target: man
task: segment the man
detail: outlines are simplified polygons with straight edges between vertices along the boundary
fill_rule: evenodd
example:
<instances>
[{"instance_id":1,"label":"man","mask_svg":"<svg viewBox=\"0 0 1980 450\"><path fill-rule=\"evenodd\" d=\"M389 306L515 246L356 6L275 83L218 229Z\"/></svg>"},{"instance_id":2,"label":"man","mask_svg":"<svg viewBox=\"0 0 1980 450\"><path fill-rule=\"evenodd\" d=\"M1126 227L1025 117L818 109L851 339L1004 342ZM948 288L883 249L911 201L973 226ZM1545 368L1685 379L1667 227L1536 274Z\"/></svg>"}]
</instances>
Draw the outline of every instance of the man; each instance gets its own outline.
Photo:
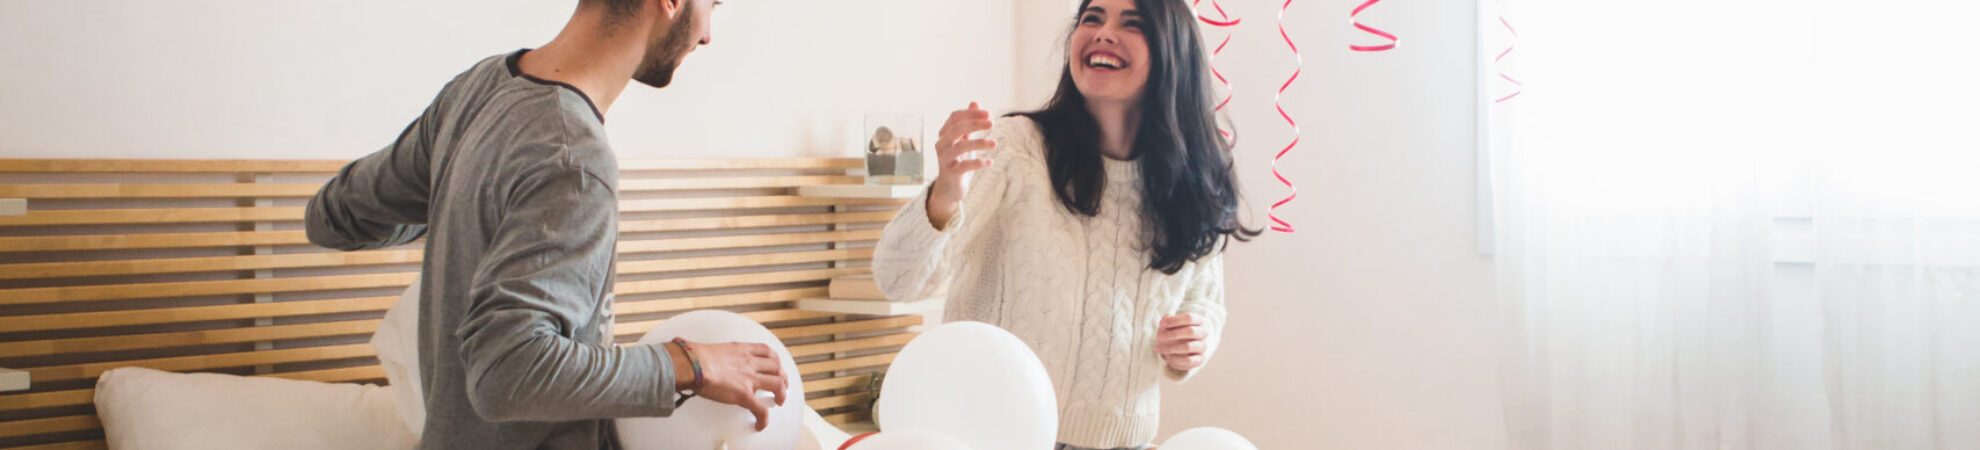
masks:
<instances>
[{"instance_id":1,"label":"man","mask_svg":"<svg viewBox=\"0 0 1980 450\"><path fill-rule=\"evenodd\" d=\"M341 250L387 247L426 237L419 319L419 362L427 410L422 449L592 449L617 447L609 418L669 415L687 389L713 401L745 407L755 414L759 431L767 424L767 408L753 393L770 390L782 405L786 383L776 356L763 344L711 343L618 347L610 339L617 225L617 165L602 126L603 117L630 80L664 88L684 56L710 41L709 19L716 0L583 0L561 34L541 48L487 58L453 80L391 146L349 164L310 201L305 223L312 243Z\"/></svg>"}]
</instances>

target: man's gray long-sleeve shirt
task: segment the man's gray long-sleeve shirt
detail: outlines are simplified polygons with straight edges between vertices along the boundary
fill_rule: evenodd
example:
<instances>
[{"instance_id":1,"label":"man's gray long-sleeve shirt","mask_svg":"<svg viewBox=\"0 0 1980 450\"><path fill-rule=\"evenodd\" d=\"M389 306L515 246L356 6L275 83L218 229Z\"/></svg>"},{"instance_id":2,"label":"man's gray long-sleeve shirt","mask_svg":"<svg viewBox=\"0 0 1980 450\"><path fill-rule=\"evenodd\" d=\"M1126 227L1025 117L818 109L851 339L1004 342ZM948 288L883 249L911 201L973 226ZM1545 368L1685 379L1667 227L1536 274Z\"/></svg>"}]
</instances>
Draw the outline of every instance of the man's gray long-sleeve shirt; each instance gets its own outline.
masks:
<instances>
[{"instance_id":1,"label":"man's gray long-sleeve shirt","mask_svg":"<svg viewBox=\"0 0 1980 450\"><path fill-rule=\"evenodd\" d=\"M392 145L349 164L309 202L305 223L310 242L333 249L354 250L401 245L426 236L419 321L419 362L427 412L421 449L595 449L612 447L615 439L609 418L670 415L674 402L672 365L663 349L651 346L617 347L610 338L617 229L617 166L594 105L575 87L527 76L518 69L521 52L487 58L454 79Z\"/></svg>"}]
</instances>

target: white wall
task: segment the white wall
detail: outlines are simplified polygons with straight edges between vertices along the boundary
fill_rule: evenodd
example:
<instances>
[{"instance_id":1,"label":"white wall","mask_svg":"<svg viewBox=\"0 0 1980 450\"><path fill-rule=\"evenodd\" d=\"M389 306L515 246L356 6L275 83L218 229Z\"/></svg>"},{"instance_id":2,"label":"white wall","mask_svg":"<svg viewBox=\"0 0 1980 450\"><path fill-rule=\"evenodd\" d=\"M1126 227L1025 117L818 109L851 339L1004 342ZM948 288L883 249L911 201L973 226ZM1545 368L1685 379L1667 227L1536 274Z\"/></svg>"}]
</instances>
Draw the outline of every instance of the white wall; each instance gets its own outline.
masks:
<instances>
[{"instance_id":1,"label":"white wall","mask_svg":"<svg viewBox=\"0 0 1980 450\"><path fill-rule=\"evenodd\" d=\"M1300 187L1300 197L1280 211L1299 228L1296 234L1271 233L1256 242L1234 246L1227 258L1227 300L1230 317L1223 348L1196 381L1166 388L1162 437L1189 427L1211 425L1234 429L1267 449L1504 449L1493 346L1495 314L1489 259L1476 255L1474 237L1474 2L1465 0L1383 2L1363 15L1365 21L1403 36L1401 49L1383 54L1355 54L1346 50L1348 39L1363 39L1345 24L1356 0L1301 0L1287 14L1288 25L1304 55L1305 71L1284 100L1304 131L1303 143L1281 165ZM1286 192L1268 173L1269 158L1290 140L1290 130L1272 110L1272 94L1295 66L1273 23L1281 2L1225 1L1244 22L1218 64L1239 83L1233 109L1240 137L1238 161L1248 201L1259 208L1252 224L1266 224L1262 209Z\"/></svg>"},{"instance_id":2,"label":"white wall","mask_svg":"<svg viewBox=\"0 0 1980 450\"><path fill-rule=\"evenodd\" d=\"M1017 109L1034 109L1042 106L1052 95L1064 67L1066 38L1074 19L1073 12L1080 0L1025 0L1016 2L1014 71L1016 78Z\"/></svg>"},{"instance_id":3,"label":"white wall","mask_svg":"<svg viewBox=\"0 0 1980 450\"><path fill-rule=\"evenodd\" d=\"M0 3L0 138L0 157L153 158L352 158L372 151L391 141L450 78L484 56L546 43L568 19L574 0L350 0L330 2L235 0L165 1L110 0L106 1L14 0ZM669 90L632 86L608 115L608 129L622 158L853 155L864 112L942 113L978 99L991 108L1009 108L1013 102L1014 7L1009 3L962 0L866 0L858 2L731 0L716 13L714 43L690 56Z\"/></svg>"}]
</instances>

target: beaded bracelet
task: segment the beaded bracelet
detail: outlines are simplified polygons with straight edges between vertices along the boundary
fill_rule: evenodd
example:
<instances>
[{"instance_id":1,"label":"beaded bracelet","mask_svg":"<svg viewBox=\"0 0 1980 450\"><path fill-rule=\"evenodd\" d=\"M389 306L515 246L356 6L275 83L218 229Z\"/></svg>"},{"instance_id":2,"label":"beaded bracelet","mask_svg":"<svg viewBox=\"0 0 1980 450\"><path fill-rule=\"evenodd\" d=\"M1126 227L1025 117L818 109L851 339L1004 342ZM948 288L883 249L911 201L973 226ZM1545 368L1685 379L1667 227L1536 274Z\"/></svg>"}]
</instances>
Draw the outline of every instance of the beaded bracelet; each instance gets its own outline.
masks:
<instances>
[{"instance_id":1,"label":"beaded bracelet","mask_svg":"<svg viewBox=\"0 0 1980 450\"><path fill-rule=\"evenodd\" d=\"M697 395L704 382L702 367L699 360L695 357L688 342L682 338L677 337L669 342L680 348L691 366L694 378L688 389L676 390L680 396L675 403L677 408L683 404L689 399Z\"/></svg>"}]
</instances>

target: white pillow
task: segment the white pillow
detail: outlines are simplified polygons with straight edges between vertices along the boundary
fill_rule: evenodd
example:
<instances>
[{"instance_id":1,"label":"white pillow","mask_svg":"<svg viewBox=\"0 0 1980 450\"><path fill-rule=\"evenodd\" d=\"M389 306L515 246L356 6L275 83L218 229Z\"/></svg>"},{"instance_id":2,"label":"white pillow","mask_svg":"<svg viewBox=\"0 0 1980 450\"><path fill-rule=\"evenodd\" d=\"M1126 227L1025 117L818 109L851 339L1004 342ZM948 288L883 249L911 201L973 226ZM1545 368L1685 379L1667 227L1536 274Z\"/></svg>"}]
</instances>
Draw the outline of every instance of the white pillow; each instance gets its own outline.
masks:
<instances>
[{"instance_id":1,"label":"white pillow","mask_svg":"<svg viewBox=\"0 0 1980 450\"><path fill-rule=\"evenodd\" d=\"M388 390L379 386L345 384L200 373L182 374L128 366L103 373L96 386L95 402L109 448L127 450L228 449L412 449L418 441L398 421Z\"/></svg>"},{"instance_id":2,"label":"white pillow","mask_svg":"<svg viewBox=\"0 0 1980 450\"><path fill-rule=\"evenodd\" d=\"M418 337L418 322L421 281L416 277L399 299L387 312L378 330L373 333L371 343L394 394L397 412L407 430L415 436L422 436L425 415L423 391L419 374Z\"/></svg>"}]
</instances>

